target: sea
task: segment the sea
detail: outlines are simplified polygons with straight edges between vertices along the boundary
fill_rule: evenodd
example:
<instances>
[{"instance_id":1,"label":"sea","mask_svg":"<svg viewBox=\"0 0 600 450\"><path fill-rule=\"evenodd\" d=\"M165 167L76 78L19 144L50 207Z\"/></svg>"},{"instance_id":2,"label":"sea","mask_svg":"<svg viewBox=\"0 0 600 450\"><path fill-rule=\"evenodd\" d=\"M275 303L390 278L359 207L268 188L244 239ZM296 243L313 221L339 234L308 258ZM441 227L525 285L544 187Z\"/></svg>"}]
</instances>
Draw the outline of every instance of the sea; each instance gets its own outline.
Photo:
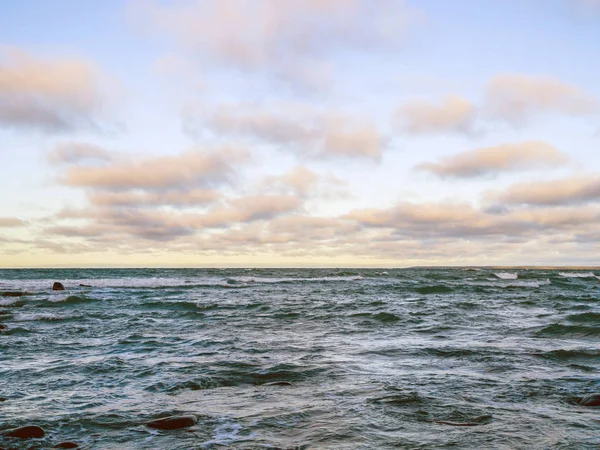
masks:
<instances>
[{"instance_id":1,"label":"sea","mask_svg":"<svg viewBox=\"0 0 600 450\"><path fill-rule=\"evenodd\" d=\"M575 398L600 392L600 271L578 270L455 268L397 269L0 269L0 368L0 433L19 426L38 425L46 431L41 439L0 438L0 447L15 449L44 449L69 440L83 449L587 449L600 449L600 408L581 406ZM179 430L158 430L146 426L150 420L180 414L197 416L197 425ZM52 291L55 280L65 285L65 291ZM2 296L14 291L26 294L19 297Z\"/></svg>"}]
</instances>

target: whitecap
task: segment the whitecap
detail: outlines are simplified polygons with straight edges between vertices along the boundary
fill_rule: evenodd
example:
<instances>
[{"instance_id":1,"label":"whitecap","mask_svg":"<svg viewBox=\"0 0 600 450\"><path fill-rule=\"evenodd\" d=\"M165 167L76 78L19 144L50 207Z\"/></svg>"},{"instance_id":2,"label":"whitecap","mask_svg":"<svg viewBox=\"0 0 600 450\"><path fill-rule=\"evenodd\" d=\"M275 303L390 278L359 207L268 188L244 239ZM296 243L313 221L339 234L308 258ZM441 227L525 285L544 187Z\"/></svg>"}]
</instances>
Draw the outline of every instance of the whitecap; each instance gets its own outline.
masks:
<instances>
[{"instance_id":1,"label":"whitecap","mask_svg":"<svg viewBox=\"0 0 600 450\"><path fill-rule=\"evenodd\" d=\"M275 283L298 282L318 282L341 281L352 281L363 280L362 276L356 275L358 276L341 276L309 277L304 278L300 277L253 277L241 276L228 278L227 281L230 285L236 282L247 283Z\"/></svg>"},{"instance_id":2,"label":"whitecap","mask_svg":"<svg viewBox=\"0 0 600 450\"><path fill-rule=\"evenodd\" d=\"M12 298L10 298L0 299L0 306L10 306L18 303L24 301L20 298L16 297Z\"/></svg>"},{"instance_id":3,"label":"whitecap","mask_svg":"<svg viewBox=\"0 0 600 450\"><path fill-rule=\"evenodd\" d=\"M559 276L566 278L590 278L594 277L598 278L591 272L559 272Z\"/></svg>"},{"instance_id":4,"label":"whitecap","mask_svg":"<svg viewBox=\"0 0 600 450\"><path fill-rule=\"evenodd\" d=\"M502 272L497 272L499 273L494 273L495 276L501 279L509 280L516 279L518 278L518 274L514 273Z\"/></svg>"},{"instance_id":5,"label":"whitecap","mask_svg":"<svg viewBox=\"0 0 600 450\"><path fill-rule=\"evenodd\" d=\"M506 288L510 287L515 288L521 287L526 288L538 288L544 285L550 285L551 281L548 279L543 280L520 281L508 282L502 282L495 280L494 281L470 282L467 281L465 284L473 286L493 287L502 288Z\"/></svg>"},{"instance_id":6,"label":"whitecap","mask_svg":"<svg viewBox=\"0 0 600 450\"><path fill-rule=\"evenodd\" d=\"M63 315L48 313L21 313L15 315L13 319L16 322L42 321L62 321L60 320L79 318L83 316L77 315Z\"/></svg>"}]
</instances>

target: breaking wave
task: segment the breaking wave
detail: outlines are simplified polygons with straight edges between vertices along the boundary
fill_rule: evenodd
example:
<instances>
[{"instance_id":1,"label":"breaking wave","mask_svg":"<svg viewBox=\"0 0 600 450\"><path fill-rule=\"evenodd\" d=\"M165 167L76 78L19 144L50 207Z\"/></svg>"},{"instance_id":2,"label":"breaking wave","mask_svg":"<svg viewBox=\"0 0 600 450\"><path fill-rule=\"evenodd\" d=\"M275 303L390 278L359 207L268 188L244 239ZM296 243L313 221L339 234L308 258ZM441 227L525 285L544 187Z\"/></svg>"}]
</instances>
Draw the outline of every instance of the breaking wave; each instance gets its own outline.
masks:
<instances>
[{"instance_id":1,"label":"breaking wave","mask_svg":"<svg viewBox=\"0 0 600 450\"><path fill-rule=\"evenodd\" d=\"M518 278L518 274L514 273L502 272L498 272L493 274L499 279L508 280L514 280Z\"/></svg>"}]
</instances>

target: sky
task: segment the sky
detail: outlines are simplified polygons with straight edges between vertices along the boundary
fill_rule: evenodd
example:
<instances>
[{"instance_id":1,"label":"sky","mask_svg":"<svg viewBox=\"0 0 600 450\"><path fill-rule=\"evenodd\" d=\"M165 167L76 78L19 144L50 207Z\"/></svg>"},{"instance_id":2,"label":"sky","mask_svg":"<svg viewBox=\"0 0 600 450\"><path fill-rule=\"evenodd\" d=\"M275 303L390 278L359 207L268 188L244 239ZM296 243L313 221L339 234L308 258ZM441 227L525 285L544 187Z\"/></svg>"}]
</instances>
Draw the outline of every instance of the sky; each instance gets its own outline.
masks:
<instances>
[{"instance_id":1,"label":"sky","mask_svg":"<svg viewBox=\"0 0 600 450\"><path fill-rule=\"evenodd\" d=\"M224 266L317 267L401 267L421 265L599 265L600 245L600 0L376 0L108 0L100 2L73 0L0 2L0 267L220 267Z\"/></svg>"}]
</instances>

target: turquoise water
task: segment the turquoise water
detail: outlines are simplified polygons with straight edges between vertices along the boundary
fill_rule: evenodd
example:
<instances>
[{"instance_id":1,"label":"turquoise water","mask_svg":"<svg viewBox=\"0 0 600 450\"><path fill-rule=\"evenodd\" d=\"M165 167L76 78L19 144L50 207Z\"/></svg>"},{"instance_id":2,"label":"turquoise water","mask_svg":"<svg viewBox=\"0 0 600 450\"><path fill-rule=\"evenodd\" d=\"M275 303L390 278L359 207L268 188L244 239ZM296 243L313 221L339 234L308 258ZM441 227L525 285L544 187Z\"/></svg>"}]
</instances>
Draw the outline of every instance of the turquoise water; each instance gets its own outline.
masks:
<instances>
[{"instance_id":1,"label":"turquoise water","mask_svg":"<svg viewBox=\"0 0 600 450\"><path fill-rule=\"evenodd\" d=\"M600 409L572 404L573 397L600 392L600 286L599 272L542 270L392 269L339 270L329 269L262 269L66 270L0 270L0 292L25 291L22 297L0 297L0 360L0 430L30 424L42 426L47 433L43 439L21 440L0 437L0 447L47 448L66 439L92 449L263 449L286 448L319 449L443 449L600 449ZM189 430L157 431L143 425L151 419L179 413L196 414L199 423ZM67 291L51 291L53 281L63 282Z\"/></svg>"}]
</instances>

